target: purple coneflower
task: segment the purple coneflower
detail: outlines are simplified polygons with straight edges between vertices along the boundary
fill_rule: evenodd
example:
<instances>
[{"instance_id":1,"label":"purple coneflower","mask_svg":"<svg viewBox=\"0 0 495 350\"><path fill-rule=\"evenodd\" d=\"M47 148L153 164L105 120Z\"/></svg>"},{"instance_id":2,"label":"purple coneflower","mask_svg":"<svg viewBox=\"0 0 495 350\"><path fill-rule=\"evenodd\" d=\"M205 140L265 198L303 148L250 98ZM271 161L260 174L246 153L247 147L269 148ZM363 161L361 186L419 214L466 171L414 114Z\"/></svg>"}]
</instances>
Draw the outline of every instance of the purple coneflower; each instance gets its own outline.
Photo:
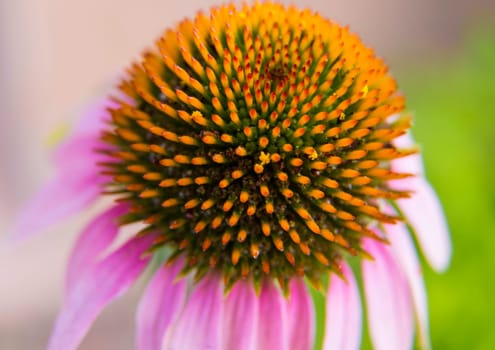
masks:
<instances>
[{"instance_id":1,"label":"purple coneflower","mask_svg":"<svg viewBox=\"0 0 495 350\"><path fill-rule=\"evenodd\" d=\"M450 251L448 233L439 202L423 175L421 160L408 133L412 118L403 112L405 102L385 64L350 31L308 10L266 3L236 8L233 4L212 9L209 15L202 13L165 32L139 64L132 65L116 91L83 115L81 123L55 153L56 175L33 200L16 227L15 238L25 238L85 209L101 197L113 198L112 205L86 227L75 244L68 266L65 301L49 343L49 350L68 350L76 348L103 307L124 293L147 268L155 270L138 307L136 347L141 350L255 349L270 350L312 349L315 335L315 313L308 283L326 296L324 349L348 350L360 347L362 316L360 292L354 273L360 263L369 330L375 349L411 349L416 324L421 347L429 348L427 302L420 266L409 230L413 232L428 261L439 272L448 266ZM141 230L119 247L112 249L123 225L141 222Z\"/></svg>"}]
</instances>

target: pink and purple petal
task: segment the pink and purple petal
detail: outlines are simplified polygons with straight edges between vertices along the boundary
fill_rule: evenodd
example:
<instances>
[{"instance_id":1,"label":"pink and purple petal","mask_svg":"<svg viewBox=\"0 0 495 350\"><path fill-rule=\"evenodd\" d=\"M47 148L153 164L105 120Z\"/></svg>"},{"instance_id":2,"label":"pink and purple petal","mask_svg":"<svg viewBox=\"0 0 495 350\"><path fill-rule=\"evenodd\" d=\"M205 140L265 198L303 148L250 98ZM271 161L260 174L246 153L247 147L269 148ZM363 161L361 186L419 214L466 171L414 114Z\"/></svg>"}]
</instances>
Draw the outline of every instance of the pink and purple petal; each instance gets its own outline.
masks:
<instances>
[{"instance_id":1,"label":"pink and purple petal","mask_svg":"<svg viewBox=\"0 0 495 350\"><path fill-rule=\"evenodd\" d=\"M293 278L290 282L290 290L289 301L287 305L288 331L289 340L288 349L297 350L305 350L313 348L315 333L315 315L313 302L310 294L303 279L299 278Z\"/></svg>"},{"instance_id":2,"label":"pink and purple petal","mask_svg":"<svg viewBox=\"0 0 495 350\"><path fill-rule=\"evenodd\" d=\"M69 350L76 349L93 322L106 305L126 292L147 266L150 259L142 257L143 253L147 250L154 239L153 234L134 238L129 241L116 251L95 265L81 277L68 296L61 312L58 317L48 345L48 350Z\"/></svg>"},{"instance_id":3,"label":"pink and purple petal","mask_svg":"<svg viewBox=\"0 0 495 350\"><path fill-rule=\"evenodd\" d=\"M411 295L408 283L404 274L390 251L390 248L382 243L366 238L363 242L364 248L374 257L374 261L363 260L362 269L365 294L366 298L368 322L371 337L375 350L403 350L410 349L413 343L414 327L414 316L412 306Z\"/></svg>"},{"instance_id":4,"label":"pink and purple petal","mask_svg":"<svg viewBox=\"0 0 495 350\"><path fill-rule=\"evenodd\" d=\"M110 151L110 146L101 141L99 135L81 135L83 136L72 137L64 141L53 153L53 161L59 172L63 171L68 176L84 176L91 175L100 176L105 180L109 178L101 174L101 169L98 164L102 162L111 162L116 160L103 151Z\"/></svg>"},{"instance_id":5,"label":"pink and purple petal","mask_svg":"<svg viewBox=\"0 0 495 350\"><path fill-rule=\"evenodd\" d=\"M222 330L223 328L222 345L221 349L226 350L234 349L239 350L257 350L256 343L258 327L259 309L258 297L257 297L252 283L241 280L236 283L228 294L224 302L224 312Z\"/></svg>"},{"instance_id":6,"label":"pink and purple petal","mask_svg":"<svg viewBox=\"0 0 495 350\"><path fill-rule=\"evenodd\" d=\"M287 306L287 302L276 286L272 281L267 280L263 284L259 298L259 305L260 309L258 327L258 342L257 349L270 350L289 350L288 343L289 336L288 331Z\"/></svg>"},{"instance_id":7,"label":"pink and purple petal","mask_svg":"<svg viewBox=\"0 0 495 350\"><path fill-rule=\"evenodd\" d=\"M108 123L111 119L111 116L108 109L120 107L118 106L120 105L106 95L102 97L96 98L85 106L82 110L73 131L73 136L92 135L98 135L107 127ZM118 94L117 98L123 95L117 91L114 91L113 94Z\"/></svg>"},{"instance_id":8,"label":"pink and purple petal","mask_svg":"<svg viewBox=\"0 0 495 350\"><path fill-rule=\"evenodd\" d=\"M174 323L182 310L186 296L186 279L176 279L184 264L181 258L171 264L160 267L149 284L140 301L137 313L137 350L159 350L163 349L163 343L165 334L170 325Z\"/></svg>"},{"instance_id":9,"label":"pink and purple petal","mask_svg":"<svg viewBox=\"0 0 495 350\"><path fill-rule=\"evenodd\" d=\"M324 350L355 350L359 349L361 341L362 325L362 312L359 291L355 278L349 266L343 262L342 265L342 270L345 280L334 274L332 274L329 288L326 300L326 320L325 329Z\"/></svg>"},{"instance_id":10,"label":"pink and purple petal","mask_svg":"<svg viewBox=\"0 0 495 350\"><path fill-rule=\"evenodd\" d=\"M419 176L423 176L424 172L424 168L422 158L419 153L415 153L406 157L394 159L392 162L392 166L393 170L398 172L409 173ZM407 133L396 139L394 141L395 146L401 149L413 149L417 147L410 133ZM398 184L402 181L397 181Z\"/></svg>"},{"instance_id":11,"label":"pink and purple petal","mask_svg":"<svg viewBox=\"0 0 495 350\"><path fill-rule=\"evenodd\" d=\"M437 271L441 272L447 269L449 265L452 251L451 243L448 229L441 205L435 192L428 182L422 178L416 178L408 181L409 188L415 192L411 198L397 200L397 203L402 211L406 219L411 225L419 242L423 252L430 265Z\"/></svg>"},{"instance_id":12,"label":"pink and purple petal","mask_svg":"<svg viewBox=\"0 0 495 350\"><path fill-rule=\"evenodd\" d=\"M410 156L394 160L391 165L394 171L414 174L416 177L405 180L391 181L390 184L393 188L399 190L412 191L414 195L410 198L398 200L398 205L413 228L425 256L432 267L437 271L441 272L447 269L449 265L452 252L451 242L447 225L439 199L434 190L424 177L423 161L419 154L415 154ZM414 141L409 133L393 141L398 147L409 148L414 147Z\"/></svg>"},{"instance_id":13,"label":"pink and purple petal","mask_svg":"<svg viewBox=\"0 0 495 350\"><path fill-rule=\"evenodd\" d=\"M49 228L55 224L79 212L92 203L101 193L100 182L96 176L72 176L60 174L47 183L34 197L17 219L12 231L9 236L12 243L17 243L33 236Z\"/></svg>"},{"instance_id":14,"label":"pink and purple petal","mask_svg":"<svg viewBox=\"0 0 495 350\"><path fill-rule=\"evenodd\" d=\"M100 256L112 243L118 234L119 231L118 218L129 210L129 205L125 204L118 204L101 214L88 224L78 238L74 246L68 262L66 281L66 293L67 296L87 270L88 272L98 260Z\"/></svg>"},{"instance_id":15,"label":"pink and purple petal","mask_svg":"<svg viewBox=\"0 0 495 350\"><path fill-rule=\"evenodd\" d=\"M170 328L165 337L165 342L164 349L168 350L203 349L220 349L222 332L221 326L222 322L223 292L223 286L222 279L217 274L213 273L203 278L195 287L186 303L181 315L173 327Z\"/></svg>"},{"instance_id":16,"label":"pink and purple petal","mask_svg":"<svg viewBox=\"0 0 495 350\"><path fill-rule=\"evenodd\" d=\"M109 108L117 108L118 104L108 98L102 98L86 108L81 117L72 134L58 146L54 152L53 157L54 162L57 168L66 172L80 171L86 174L100 174L99 162L104 162L113 161L115 160L102 151L110 151L112 146L101 140L102 133L109 127L108 124L111 119Z\"/></svg>"},{"instance_id":17,"label":"pink and purple petal","mask_svg":"<svg viewBox=\"0 0 495 350\"><path fill-rule=\"evenodd\" d=\"M398 262L408 281L414 306L418 327L419 337L421 348L426 350L431 348L429 334L428 309L426 292L420 263L418 259L414 244L405 225L401 223L393 225L385 225L387 236L391 244L391 248L394 254L395 258Z\"/></svg>"},{"instance_id":18,"label":"pink and purple petal","mask_svg":"<svg viewBox=\"0 0 495 350\"><path fill-rule=\"evenodd\" d=\"M54 153L54 161L57 168L55 176L41 188L15 222L13 230L9 235L12 242L19 242L45 230L62 220L66 219L82 210L94 202L100 196L102 185L109 179L100 173L97 162L108 161L110 157L95 151L99 149L108 149L99 138L105 120L110 118L106 108L112 103L105 98L82 114L80 124L75 130L72 136L62 143Z\"/></svg>"}]
</instances>

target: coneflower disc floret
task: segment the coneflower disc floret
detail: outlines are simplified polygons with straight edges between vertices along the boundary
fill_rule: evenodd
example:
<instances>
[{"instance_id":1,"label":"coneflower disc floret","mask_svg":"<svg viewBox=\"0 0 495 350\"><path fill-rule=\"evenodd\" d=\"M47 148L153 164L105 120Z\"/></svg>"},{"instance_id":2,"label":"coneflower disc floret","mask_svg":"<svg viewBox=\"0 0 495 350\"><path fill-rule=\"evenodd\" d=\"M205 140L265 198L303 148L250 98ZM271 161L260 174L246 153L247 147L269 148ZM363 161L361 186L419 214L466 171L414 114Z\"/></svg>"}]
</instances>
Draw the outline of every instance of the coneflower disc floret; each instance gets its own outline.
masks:
<instances>
[{"instance_id":1,"label":"coneflower disc floret","mask_svg":"<svg viewBox=\"0 0 495 350\"><path fill-rule=\"evenodd\" d=\"M378 205L381 199L394 200L408 195L388 188L387 181L409 175L392 172L389 161L413 152L398 150L392 143L393 139L405 133L411 124L408 116L397 117L404 107L404 98L396 92L396 81L388 74L386 65L349 30L306 10L265 3L236 8L232 5L212 9L210 17L200 13L194 19L181 22L177 28L166 31L156 44L156 48L144 54L142 63L133 65L120 88L129 98L112 111L113 130L104 134L103 139L113 146L116 162L105 164L105 171L113 175L114 181L107 186L109 192L121 194L120 200L131 203L131 212L121 219L123 223L141 221L148 225L148 230L160 235L151 251L167 246L173 249L173 256L184 255L187 268L194 270L198 279L213 268L222 271L228 287L240 278L252 278L255 283L266 277L278 279L282 287L293 275L305 275L316 284L330 269L339 272L339 260L346 254L362 254L361 237L370 236L380 239L369 227L374 222L393 222L397 219L384 214Z\"/></svg>"}]
</instances>

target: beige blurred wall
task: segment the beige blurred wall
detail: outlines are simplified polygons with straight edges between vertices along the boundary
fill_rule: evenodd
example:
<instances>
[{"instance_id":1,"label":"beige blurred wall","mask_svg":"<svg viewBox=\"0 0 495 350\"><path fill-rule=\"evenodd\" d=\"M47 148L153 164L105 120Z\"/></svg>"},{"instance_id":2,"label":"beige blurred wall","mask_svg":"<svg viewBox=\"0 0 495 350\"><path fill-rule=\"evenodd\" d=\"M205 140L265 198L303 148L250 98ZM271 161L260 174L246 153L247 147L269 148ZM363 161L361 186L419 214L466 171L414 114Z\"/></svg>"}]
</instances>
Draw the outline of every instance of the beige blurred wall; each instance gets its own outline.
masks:
<instances>
[{"instance_id":1,"label":"beige blurred wall","mask_svg":"<svg viewBox=\"0 0 495 350\"><path fill-rule=\"evenodd\" d=\"M32 191L46 179L51 170L48 160L48 148L45 141L50 132L62 123L72 120L78 109L93 96L103 91L106 84L160 34L162 30L185 16L192 16L198 8L206 8L215 1L198 2L190 0L173 1L157 0L90 0L78 1L56 0L0 0L0 229L5 232L13 216ZM466 28L480 17L495 11L495 2L491 0L437 0L372 0L329 0L325 1L295 1L287 3L311 7L325 16L351 26L370 45L394 67L409 62L423 60L458 48ZM60 301L64 263L80 222L76 221L14 250L0 244L0 349L34 349L43 348ZM133 309L138 293L136 289L131 295L113 305L110 312L105 313L83 345L83 349L132 349Z\"/></svg>"}]
</instances>

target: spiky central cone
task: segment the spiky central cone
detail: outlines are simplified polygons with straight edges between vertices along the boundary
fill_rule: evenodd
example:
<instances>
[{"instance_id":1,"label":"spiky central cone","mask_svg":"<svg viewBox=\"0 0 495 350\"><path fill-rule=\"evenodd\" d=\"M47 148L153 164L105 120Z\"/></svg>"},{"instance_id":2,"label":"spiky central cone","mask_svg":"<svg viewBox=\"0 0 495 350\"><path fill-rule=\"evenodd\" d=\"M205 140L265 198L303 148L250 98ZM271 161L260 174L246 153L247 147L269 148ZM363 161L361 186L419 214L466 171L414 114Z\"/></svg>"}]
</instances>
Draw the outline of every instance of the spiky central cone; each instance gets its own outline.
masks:
<instances>
[{"instance_id":1,"label":"spiky central cone","mask_svg":"<svg viewBox=\"0 0 495 350\"><path fill-rule=\"evenodd\" d=\"M389 118L403 109L404 99L396 93L396 85L385 65L349 31L310 12L270 4L257 4L239 9L224 7L212 10L210 17L200 14L194 20L181 22L176 30L168 30L157 43L158 50L145 53L142 64L133 66L121 87L131 101L120 101L120 108L112 111L114 130L105 134L104 139L114 147L116 162L105 166L116 180L109 184L109 191L122 193L122 200L132 203L132 209L122 222L143 221L161 237L151 251L167 246L174 248L174 257L182 253L199 278L212 268L222 269L228 286L242 277L252 277L256 283L267 275L278 279L282 285L294 274L305 275L315 281L330 269L338 270L338 261L346 251L355 255L362 251L360 241L363 235L375 236L367 227L371 221L394 222L380 211L378 201L384 198L391 200L407 195L389 189L385 181L407 176L390 171L389 160L408 154L396 149L390 142L409 128L409 118Z\"/></svg>"}]
</instances>

